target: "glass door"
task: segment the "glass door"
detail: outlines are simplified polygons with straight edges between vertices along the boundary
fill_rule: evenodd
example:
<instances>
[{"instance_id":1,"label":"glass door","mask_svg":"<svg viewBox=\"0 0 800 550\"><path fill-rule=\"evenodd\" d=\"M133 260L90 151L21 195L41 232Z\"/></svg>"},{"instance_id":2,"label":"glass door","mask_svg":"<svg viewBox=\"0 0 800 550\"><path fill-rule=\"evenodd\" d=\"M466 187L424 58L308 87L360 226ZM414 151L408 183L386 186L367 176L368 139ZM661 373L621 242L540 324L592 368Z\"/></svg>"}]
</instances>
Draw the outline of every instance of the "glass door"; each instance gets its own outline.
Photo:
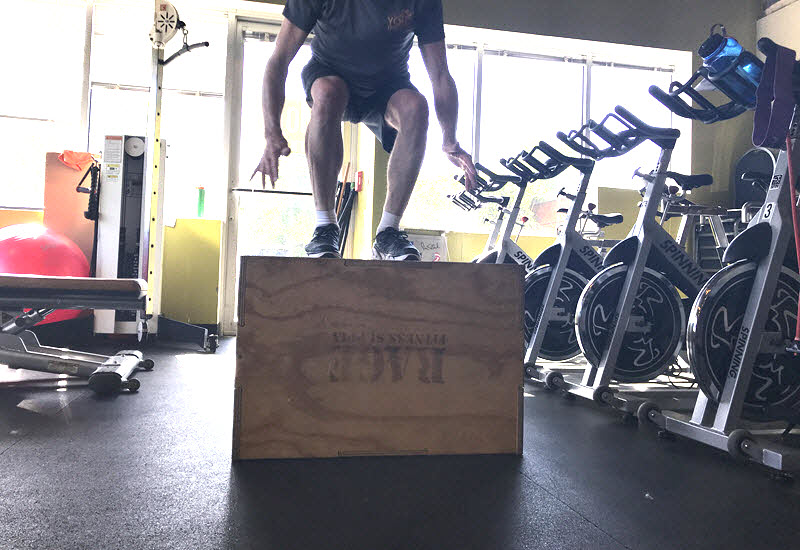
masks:
<instances>
[{"instance_id":1,"label":"glass door","mask_svg":"<svg viewBox=\"0 0 800 550\"><path fill-rule=\"evenodd\" d=\"M229 187L223 298L223 329L226 334L235 333L236 325L239 270L241 256L305 256L304 248L314 229L314 208L304 146L305 130L311 115L299 75L311 56L309 42L302 46L290 66L286 83L286 98L281 120L282 129L292 151L290 155L280 159L279 179L274 190L268 180L266 189L262 188L260 173L250 180L264 150L264 128L262 108L262 87L266 63L273 51L279 27L275 24L238 20L228 63L228 93Z\"/></svg>"},{"instance_id":2,"label":"glass door","mask_svg":"<svg viewBox=\"0 0 800 550\"><path fill-rule=\"evenodd\" d=\"M310 46L306 44L300 50L290 66L286 86L286 99L281 121L281 127L292 151L290 155L280 159L279 180L273 190L267 178L267 188L263 190L260 174L249 180L262 155L264 148L264 129L262 109L262 85L266 63L274 49L275 34L244 30L243 35L243 57L242 102L240 118L238 185L233 191L238 203L237 260L244 255L297 256L304 254L303 248L314 228L311 189L304 148L304 136L310 113L300 81L300 72L311 56Z\"/></svg>"}]
</instances>

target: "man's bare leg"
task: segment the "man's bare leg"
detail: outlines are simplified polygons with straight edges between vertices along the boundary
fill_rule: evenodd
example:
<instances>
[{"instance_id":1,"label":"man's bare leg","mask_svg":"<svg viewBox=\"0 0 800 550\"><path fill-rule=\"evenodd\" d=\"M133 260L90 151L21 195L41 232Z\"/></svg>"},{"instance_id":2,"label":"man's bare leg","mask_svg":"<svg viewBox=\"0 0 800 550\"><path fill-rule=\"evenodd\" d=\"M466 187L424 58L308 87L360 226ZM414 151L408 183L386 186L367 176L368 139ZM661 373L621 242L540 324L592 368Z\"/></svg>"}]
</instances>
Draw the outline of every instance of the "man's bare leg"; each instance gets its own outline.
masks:
<instances>
[{"instance_id":1,"label":"man's bare leg","mask_svg":"<svg viewBox=\"0 0 800 550\"><path fill-rule=\"evenodd\" d=\"M373 250L373 257L378 259L397 260L420 260L420 253L407 239L405 235L397 232L400 220L407 206L420 171L425 151L428 123L428 108L426 100L419 92L409 89L404 89L396 92L389 100L384 118L398 133L389 161L387 178L388 182L387 195Z\"/></svg>"},{"instance_id":2,"label":"man's bare leg","mask_svg":"<svg viewBox=\"0 0 800 550\"><path fill-rule=\"evenodd\" d=\"M306 131L305 145L316 211L328 211L334 209L336 187L343 160L343 143L341 129L341 122L348 100L348 87L340 77L328 76L316 79L311 87L312 105L311 118Z\"/></svg>"},{"instance_id":3,"label":"man's bare leg","mask_svg":"<svg viewBox=\"0 0 800 550\"><path fill-rule=\"evenodd\" d=\"M402 89L393 94L387 105L385 119L398 133L388 164L388 187L384 210L393 215L401 217L406 209L423 161L426 145L429 112L426 99L417 91L410 89Z\"/></svg>"},{"instance_id":4,"label":"man's bare leg","mask_svg":"<svg viewBox=\"0 0 800 550\"><path fill-rule=\"evenodd\" d=\"M305 138L306 152L316 211L316 228L312 239L305 248L306 252L310 257L325 258L339 258L340 232L336 224L335 205L335 191L343 160L343 143L341 129L341 122L348 100L348 89L341 77L329 76L316 79L311 87L312 111Z\"/></svg>"}]
</instances>

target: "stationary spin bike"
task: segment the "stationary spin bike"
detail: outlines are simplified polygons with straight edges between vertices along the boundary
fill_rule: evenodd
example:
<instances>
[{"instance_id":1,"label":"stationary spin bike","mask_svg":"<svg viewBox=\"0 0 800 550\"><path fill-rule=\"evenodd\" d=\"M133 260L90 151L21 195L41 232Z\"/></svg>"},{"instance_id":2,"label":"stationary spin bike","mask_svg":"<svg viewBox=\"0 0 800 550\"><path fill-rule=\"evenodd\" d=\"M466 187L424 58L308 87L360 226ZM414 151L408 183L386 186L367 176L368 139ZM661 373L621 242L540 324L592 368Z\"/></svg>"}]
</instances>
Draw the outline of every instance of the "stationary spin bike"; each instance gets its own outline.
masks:
<instances>
[{"instance_id":1,"label":"stationary spin bike","mask_svg":"<svg viewBox=\"0 0 800 550\"><path fill-rule=\"evenodd\" d=\"M780 150L763 207L731 244L723 257L728 265L706 282L692 307L687 336L688 357L702 391L698 396L691 419L663 414L655 403L642 403L638 415L641 421L651 421L666 430L730 452L736 458L752 460L778 470L800 470L800 451L775 440L774 434L746 426L743 421L785 421L785 437L800 420L800 328L798 324L798 295L800 288L797 266L800 223L795 209L797 177L794 168L800 164L797 142L800 132L800 65L795 60L795 52L762 38L757 47L767 56L764 64L726 35L713 32L699 50L706 63L687 84L673 83L669 93L653 87L651 93L675 113L686 118L714 122L730 118L755 107L753 144ZM695 82L704 78L731 100L726 105L716 106L693 89ZM696 100L697 107L690 106L682 97L683 93ZM720 59L719 52L733 52Z\"/></svg>"},{"instance_id":2,"label":"stationary spin bike","mask_svg":"<svg viewBox=\"0 0 800 550\"><path fill-rule=\"evenodd\" d=\"M463 191L451 198L454 203L468 211L488 202L498 203L499 211L498 220L483 252L473 261L484 263L518 263L526 268L524 335L526 350L549 360L562 361L573 357L579 353L574 327L574 311L578 296L588 280L602 265L602 259L592 247L614 244L609 241L585 239L578 225L580 220L582 229L589 220L601 228L624 221L621 215L603 215L594 213L592 209L582 210L593 161L586 159L575 159L562 155L543 141L529 153L525 150L514 158L501 160L501 164L515 175L496 175L479 164L475 167L488 178L488 182L479 176L477 193ZM510 238L519 212L520 203L529 182L556 177L571 165L578 165L584 177L577 193L573 195L562 189L558 194L571 200L570 207L562 211L566 216L566 221L554 244L533 260ZM484 193L498 190L509 181L517 185L518 191L512 207L508 209L510 198L485 197ZM545 317L548 321L547 329L537 336L537 325Z\"/></svg>"},{"instance_id":3,"label":"stationary spin bike","mask_svg":"<svg viewBox=\"0 0 800 550\"><path fill-rule=\"evenodd\" d=\"M705 273L686 253L682 245L684 230L677 241L661 227L661 223L672 214L685 215L684 221L692 215L720 216L725 210L694 205L685 199L675 200L676 189L667 188L666 179L671 176L686 191L709 184L713 181L708 175L685 176L665 170L680 131L649 126L622 107L617 107L614 112L592 127L593 132L606 142L626 152L649 139L662 149L657 169L648 174L639 173L646 183L637 220L629 235L606 255L603 270L593 277L584 290L577 305L576 322L579 344L589 363L580 383L568 382L556 373L543 373L549 386L615 406L627 412L634 412L640 401L632 398L620 399L610 387L611 381L626 383L652 381L672 365L681 346L685 327L685 309L676 287L693 298L706 278ZM727 240L721 223L713 225L719 249L727 246ZM608 124L614 119L624 130L614 132ZM659 394L671 400L675 397L659 389ZM592 147L585 153L600 156Z\"/></svg>"}]
</instances>

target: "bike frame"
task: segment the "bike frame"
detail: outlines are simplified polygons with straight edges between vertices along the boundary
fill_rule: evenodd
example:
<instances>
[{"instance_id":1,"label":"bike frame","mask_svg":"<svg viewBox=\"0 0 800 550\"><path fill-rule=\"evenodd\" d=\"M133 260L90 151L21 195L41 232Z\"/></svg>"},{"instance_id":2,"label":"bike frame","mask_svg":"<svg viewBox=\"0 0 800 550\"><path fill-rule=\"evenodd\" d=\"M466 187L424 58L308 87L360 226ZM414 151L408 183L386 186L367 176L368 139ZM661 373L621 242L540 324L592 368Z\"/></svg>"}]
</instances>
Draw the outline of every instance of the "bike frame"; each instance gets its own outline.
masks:
<instances>
[{"instance_id":1,"label":"bike frame","mask_svg":"<svg viewBox=\"0 0 800 550\"><path fill-rule=\"evenodd\" d=\"M534 269L546 265L552 265L552 270L546 291L541 314L538 319L533 319L532 337L528 345L524 360L527 365L535 363L542 345L547 326L551 321L556 322L570 321L567 312L560 308L555 308L555 302L566 269L570 268L589 279L601 270L603 265L603 258L594 250L593 246L602 246L604 242L586 240L576 229L581 214L593 168L593 164L584 168L575 167L582 173L581 182L568 210L564 230L558 235L554 244L541 253L533 263ZM526 318L526 324L530 320Z\"/></svg>"},{"instance_id":2,"label":"bike frame","mask_svg":"<svg viewBox=\"0 0 800 550\"><path fill-rule=\"evenodd\" d=\"M494 228L482 252L474 261L478 262L495 252L497 253L495 263L501 264L505 262L505 256L509 255L515 262L523 266L526 271L526 276L535 269L534 262L511 237L514 230L521 206L521 202L527 188L527 181L523 180L518 186L518 192L510 209L506 207L500 206L498 219L495 223Z\"/></svg>"},{"instance_id":3,"label":"bike frame","mask_svg":"<svg viewBox=\"0 0 800 550\"><path fill-rule=\"evenodd\" d=\"M633 330L645 330L640 319L631 317L631 313L645 268L651 268L667 276L676 287L693 300L708 277L698 264L691 259L683 247L688 237L690 225L694 223L694 216L683 216L677 240L666 231L656 219L659 205L667 189L666 174L676 140L660 140L661 153L654 173L646 178L647 184L637 219L628 237L609 251L604 260L605 268L620 262L628 267L618 306L612 321L614 327L608 347L597 366L589 365L584 373L582 385L595 388L606 387L610 384L626 332ZM718 247L727 247L727 239L719 217L712 221L712 227Z\"/></svg>"},{"instance_id":4,"label":"bike frame","mask_svg":"<svg viewBox=\"0 0 800 550\"><path fill-rule=\"evenodd\" d=\"M666 430L704 443L722 450L729 450L729 436L740 424L742 408L751 379L754 364L758 353L786 353L786 344L782 335L765 332L766 321L788 246L792 242L791 193L788 168L790 162L800 166L800 148L794 146L791 160L785 150L780 151L764 205L745 230L732 241L725 255L725 262L748 260L757 264L753 287L749 297L736 345L737 353L734 354L718 404L709 400L705 394L699 392L691 419L687 421L660 414L652 420ZM741 449L755 461L778 470L800 470L800 452L778 444L766 444L755 439ZM799 136L800 114L796 105L790 129L791 143L796 144Z\"/></svg>"}]
</instances>

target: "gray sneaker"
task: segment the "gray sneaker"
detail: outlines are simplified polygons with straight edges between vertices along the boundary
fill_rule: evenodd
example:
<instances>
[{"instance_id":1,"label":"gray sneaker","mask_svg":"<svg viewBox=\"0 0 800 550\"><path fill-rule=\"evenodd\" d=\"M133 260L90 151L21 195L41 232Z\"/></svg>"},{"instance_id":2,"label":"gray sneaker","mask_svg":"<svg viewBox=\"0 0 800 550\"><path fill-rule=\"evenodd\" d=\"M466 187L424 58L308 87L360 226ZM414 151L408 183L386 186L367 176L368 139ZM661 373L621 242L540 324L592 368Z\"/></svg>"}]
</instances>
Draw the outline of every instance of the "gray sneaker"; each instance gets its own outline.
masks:
<instances>
[{"instance_id":1,"label":"gray sneaker","mask_svg":"<svg viewBox=\"0 0 800 550\"><path fill-rule=\"evenodd\" d=\"M305 250L309 257L318 258L331 258L340 259L341 257L339 250L340 238L340 230L337 224L329 224L316 228L311 241L306 245Z\"/></svg>"},{"instance_id":2,"label":"gray sneaker","mask_svg":"<svg viewBox=\"0 0 800 550\"><path fill-rule=\"evenodd\" d=\"M409 241L406 233L390 227L377 234L373 247L373 259L399 261L421 261L420 251Z\"/></svg>"}]
</instances>

